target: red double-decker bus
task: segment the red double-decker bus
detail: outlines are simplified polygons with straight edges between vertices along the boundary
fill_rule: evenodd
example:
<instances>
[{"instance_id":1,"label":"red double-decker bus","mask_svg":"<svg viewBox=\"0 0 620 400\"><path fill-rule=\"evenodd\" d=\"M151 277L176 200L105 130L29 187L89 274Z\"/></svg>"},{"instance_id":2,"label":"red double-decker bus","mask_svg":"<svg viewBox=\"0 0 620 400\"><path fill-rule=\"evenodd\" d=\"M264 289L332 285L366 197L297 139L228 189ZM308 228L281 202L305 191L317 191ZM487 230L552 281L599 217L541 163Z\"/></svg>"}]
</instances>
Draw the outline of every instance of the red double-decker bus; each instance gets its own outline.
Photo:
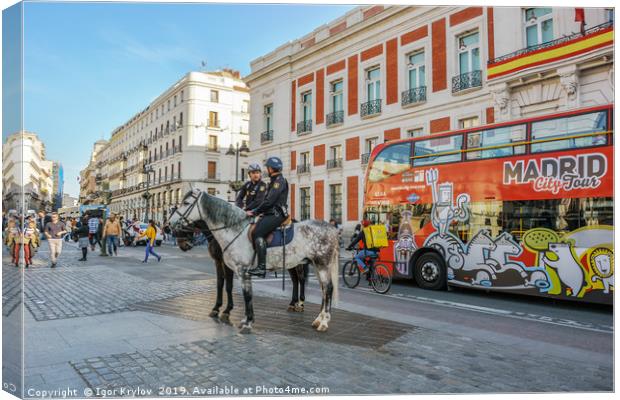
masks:
<instances>
[{"instance_id":1,"label":"red double-decker bus","mask_svg":"<svg viewBox=\"0 0 620 400\"><path fill-rule=\"evenodd\" d=\"M412 278L423 288L440 289L450 285L601 303L612 303L614 287L613 218L613 105L607 105L527 119L495 124L418 138L402 139L377 146L371 154L365 180L364 216L373 222L387 224L390 245L379 252L381 261L391 263L395 277Z\"/></svg>"}]
</instances>

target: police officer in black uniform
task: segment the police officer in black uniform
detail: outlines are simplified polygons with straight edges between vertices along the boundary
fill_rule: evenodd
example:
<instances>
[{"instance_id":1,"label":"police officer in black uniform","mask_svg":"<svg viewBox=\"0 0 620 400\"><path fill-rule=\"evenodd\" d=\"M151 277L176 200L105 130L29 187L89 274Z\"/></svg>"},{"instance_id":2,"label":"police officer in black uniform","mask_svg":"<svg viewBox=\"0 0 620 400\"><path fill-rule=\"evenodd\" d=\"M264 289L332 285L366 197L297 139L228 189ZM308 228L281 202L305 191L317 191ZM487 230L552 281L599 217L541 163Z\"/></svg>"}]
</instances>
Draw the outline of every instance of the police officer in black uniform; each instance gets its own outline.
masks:
<instances>
[{"instance_id":1,"label":"police officer in black uniform","mask_svg":"<svg viewBox=\"0 0 620 400\"><path fill-rule=\"evenodd\" d=\"M249 216L262 215L258 222L253 235L255 248L258 260L257 267L248 271L250 275L264 277L266 273L266 251L267 249L266 236L283 223L288 217L287 203L288 195L288 183L281 173L283 164L280 158L276 157L270 157L265 163L270 177L270 181L265 199L258 207L246 211Z\"/></svg>"},{"instance_id":2,"label":"police officer in black uniform","mask_svg":"<svg viewBox=\"0 0 620 400\"><path fill-rule=\"evenodd\" d=\"M249 166L248 174L251 179L245 183L239 191L236 198L236 205L246 211L248 210L252 210L258 207L263 201L267 192L267 184L262 181L262 169L259 163L252 163Z\"/></svg>"}]
</instances>

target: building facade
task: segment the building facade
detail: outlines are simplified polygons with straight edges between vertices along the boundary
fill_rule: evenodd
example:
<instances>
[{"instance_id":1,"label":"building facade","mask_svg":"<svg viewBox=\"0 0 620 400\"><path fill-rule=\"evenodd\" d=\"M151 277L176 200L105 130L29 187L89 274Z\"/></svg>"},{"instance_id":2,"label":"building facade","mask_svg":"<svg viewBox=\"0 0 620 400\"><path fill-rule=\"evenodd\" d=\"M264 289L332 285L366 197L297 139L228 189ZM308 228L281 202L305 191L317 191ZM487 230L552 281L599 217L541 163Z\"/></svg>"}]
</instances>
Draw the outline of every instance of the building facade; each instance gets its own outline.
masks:
<instances>
[{"instance_id":1,"label":"building facade","mask_svg":"<svg viewBox=\"0 0 620 400\"><path fill-rule=\"evenodd\" d=\"M20 210L41 210L52 211L52 195L53 191L52 168L53 162L46 159L44 143L40 140L36 134L31 132L22 131L10 135L3 145L3 206L5 210L11 209Z\"/></svg>"},{"instance_id":2,"label":"building facade","mask_svg":"<svg viewBox=\"0 0 620 400\"><path fill-rule=\"evenodd\" d=\"M285 173L290 183L290 211L297 218L336 219L350 230L362 217L362 199L365 169L371 152L377 144L400 138L421 136L497 122L613 102L613 10L587 9L582 13L586 26L577 21L580 8L463 7L372 6L356 8L338 19L253 61L250 75L245 79L251 90L251 149L257 159L280 155L285 163Z\"/></svg>"},{"instance_id":3,"label":"building facade","mask_svg":"<svg viewBox=\"0 0 620 400\"><path fill-rule=\"evenodd\" d=\"M53 205L52 207L53 211L57 211L61 207L63 206L63 199L64 177L64 171L61 163L54 160L52 168L52 182L53 180L52 197Z\"/></svg>"},{"instance_id":4,"label":"building facade","mask_svg":"<svg viewBox=\"0 0 620 400\"><path fill-rule=\"evenodd\" d=\"M221 198L233 201L235 194L231 187L231 182L244 179L248 163L248 153L241 150L248 147L249 135L249 91L237 72L229 70L210 72L190 72L160 95L143 110L112 132L111 137L94 166L83 179L91 179L94 173L96 187L98 178L103 203L109 204L110 210L127 218L166 220L170 206L177 205L186 192L194 188L199 188ZM92 188L92 180L84 184Z\"/></svg>"},{"instance_id":5,"label":"building facade","mask_svg":"<svg viewBox=\"0 0 620 400\"><path fill-rule=\"evenodd\" d=\"M103 191L102 184L103 182L101 170L103 166L103 157L108 146L108 142L105 140L100 140L94 143L88 165L84 169L80 171L80 187L79 204L101 204L103 200Z\"/></svg>"}]
</instances>

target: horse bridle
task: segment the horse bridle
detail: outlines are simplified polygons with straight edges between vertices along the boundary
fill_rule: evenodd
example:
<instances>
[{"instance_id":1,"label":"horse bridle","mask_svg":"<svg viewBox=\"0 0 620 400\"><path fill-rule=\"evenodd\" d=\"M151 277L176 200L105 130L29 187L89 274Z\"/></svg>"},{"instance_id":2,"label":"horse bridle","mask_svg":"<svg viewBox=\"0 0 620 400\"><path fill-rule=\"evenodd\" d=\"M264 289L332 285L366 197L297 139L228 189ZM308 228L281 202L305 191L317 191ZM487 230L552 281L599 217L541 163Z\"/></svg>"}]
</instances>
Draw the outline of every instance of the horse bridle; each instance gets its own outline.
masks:
<instances>
[{"instance_id":1,"label":"horse bridle","mask_svg":"<svg viewBox=\"0 0 620 400\"><path fill-rule=\"evenodd\" d=\"M189 227L190 225L195 224L187 218L192 211L198 202L203 193L201 190L197 196L195 191L191 191L191 197L195 200L183 213L179 212L176 206L171 213L170 217L175 214L179 214L180 220L185 222L185 225ZM222 251L222 256L226 251L237 239L249 224L249 222L244 225L238 234L234 237L232 241L225 246ZM208 227L209 231L207 238L208 241L214 237L210 232L226 229L231 227L233 225L224 225L224 226L217 228L212 229ZM199 220L205 221L200 210L198 206ZM188 228L181 228L180 231L190 232L190 229ZM249 221L252 219L245 218Z\"/></svg>"}]
</instances>

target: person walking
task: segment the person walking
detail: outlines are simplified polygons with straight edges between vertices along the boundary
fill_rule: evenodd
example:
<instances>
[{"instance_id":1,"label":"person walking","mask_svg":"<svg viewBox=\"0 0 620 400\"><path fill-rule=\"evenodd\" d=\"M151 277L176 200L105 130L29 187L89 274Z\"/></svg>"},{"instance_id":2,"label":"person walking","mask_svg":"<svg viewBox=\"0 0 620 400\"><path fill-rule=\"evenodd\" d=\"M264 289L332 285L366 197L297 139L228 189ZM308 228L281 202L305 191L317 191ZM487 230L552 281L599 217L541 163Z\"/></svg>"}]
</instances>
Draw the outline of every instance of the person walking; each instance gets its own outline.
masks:
<instances>
[{"instance_id":1,"label":"person walking","mask_svg":"<svg viewBox=\"0 0 620 400\"><path fill-rule=\"evenodd\" d=\"M19 244L21 232L19 228L18 223L16 219L11 218L7 223L7 227L5 233L5 243L12 257L12 261L17 268L19 264Z\"/></svg>"},{"instance_id":2,"label":"person walking","mask_svg":"<svg viewBox=\"0 0 620 400\"><path fill-rule=\"evenodd\" d=\"M154 252L153 248L155 244L156 232L155 222L153 220L149 220L149 224L147 228L143 234L139 235L137 239L144 237L148 238L146 239L145 259L141 262L146 263L148 262L149 253L157 257L158 262L161 261L161 256L160 256Z\"/></svg>"},{"instance_id":3,"label":"person walking","mask_svg":"<svg viewBox=\"0 0 620 400\"><path fill-rule=\"evenodd\" d=\"M104 234L104 221L103 217L99 217L98 220L99 220L99 224L97 232L97 235L98 241L100 245L100 256L108 256L106 248L106 237Z\"/></svg>"},{"instance_id":4,"label":"person walking","mask_svg":"<svg viewBox=\"0 0 620 400\"><path fill-rule=\"evenodd\" d=\"M59 215L56 212L52 213L51 222L48 222L45 226L45 235L48 240L51 262L51 268L56 268L57 260L60 255L62 251L62 237L66 232L65 224L59 221Z\"/></svg>"},{"instance_id":5,"label":"person walking","mask_svg":"<svg viewBox=\"0 0 620 400\"><path fill-rule=\"evenodd\" d=\"M88 238L89 236L89 242L91 246L91 251L95 251L95 245L98 241L97 236L97 232L100 224L99 222L99 218L98 218L94 216L90 216L88 219L88 225L89 233ZM99 241L99 245L101 246L101 244Z\"/></svg>"},{"instance_id":6,"label":"person walking","mask_svg":"<svg viewBox=\"0 0 620 400\"><path fill-rule=\"evenodd\" d=\"M78 259L78 261L87 261L87 257L89 242L89 234L88 219L85 217L82 222L79 226L75 228L75 232L78 238L78 246L81 250L82 254L82 258Z\"/></svg>"},{"instance_id":7,"label":"person walking","mask_svg":"<svg viewBox=\"0 0 620 400\"><path fill-rule=\"evenodd\" d=\"M45 227L48 222L51 222L51 218L47 215L45 210L40 210L38 213L39 218L37 220L37 228L40 234L40 239L45 241L46 237L44 233Z\"/></svg>"},{"instance_id":8,"label":"person walking","mask_svg":"<svg viewBox=\"0 0 620 400\"><path fill-rule=\"evenodd\" d=\"M27 227L24 229L23 234L24 258L26 269L32 264L32 259L34 255L35 251L40 245L39 234L38 230L36 228L36 223L34 219L28 219Z\"/></svg>"},{"instance_id":9,"label":"person walking","mask_svg":"<svg viewBox=\"0 0 620 400\"><path fill-rule=\"evenodd\" d=\"M108 219L105 224L103 231L103 236L106 238L108 253L111 257L112 254L117 255L118 243L118 239L122 231L122 229L119 222L113 213Z\"/></svg>"}]
</instances>

